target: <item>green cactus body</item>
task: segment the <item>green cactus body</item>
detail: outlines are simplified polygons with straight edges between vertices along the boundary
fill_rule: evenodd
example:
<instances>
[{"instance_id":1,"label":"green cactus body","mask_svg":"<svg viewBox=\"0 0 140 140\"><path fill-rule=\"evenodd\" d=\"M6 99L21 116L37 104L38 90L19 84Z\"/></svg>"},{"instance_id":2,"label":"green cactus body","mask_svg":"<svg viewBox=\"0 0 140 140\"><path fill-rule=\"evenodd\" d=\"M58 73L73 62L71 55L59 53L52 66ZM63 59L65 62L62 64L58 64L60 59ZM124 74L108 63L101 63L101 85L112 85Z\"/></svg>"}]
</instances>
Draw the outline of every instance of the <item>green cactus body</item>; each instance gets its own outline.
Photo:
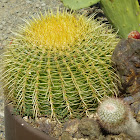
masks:
<instances>
[{"instance_id":1,"label":"green cactus body","mask_svg":"<svg viewBox=\"0 0 140 140\"><path fill-rule=\"evenodd\" d=\"M27 23L18 34L17 34L12 43L8 48L5 55L4 60L5 67L2 74L2 80L4 84L5 92L6 97L12 102L22 115L31 115L35 117L42 115L47 115L60 120L63 120L70 117L80 117L91 112L95 111L99 101L102 97L117 94L117 87L113 80L118 80L111 66L111 55L115 47L119 40L114 33L103 24L102 25L91 18L87 18L82 15L81 16L65 12L61 12L57 11L56 15L50 12L44 15L41 14L39 18L34 17L33 20L26 21Z\"/></svg>"},{"instance_id":2,"label":"green cactus body","mask_svg":"<svg viewBox=\"0 0 140 140\"><path fill-rule=\"evenodd\" d=\"M101 0L60 0L63 1L64 5L71 8L71 9L76 10L81 8L90 6L100 1Z\"/></svg>"},{"instance_id":3,"label":"green cactus body","mask_svg":"<svg viewBox=\"0 0 140 140\"><path fill-rule=\"evenodd\" d=\"M140 10L138 0L101 0L101 2L102 8L105 14L117 30L119 30L119 34L124 38L127 38L128 34L132 31L135 30L140 31Z\"/></svg>"},{"instance_id":4,"label":"green cactus body","mask_svg":"<svg viewBox=\"0 0 140 140\"><path fill-rule=\"evenodd\" d=\"M120 133L126 131L129 126L130 128L130 124L129 121L133 120L129 118L133 118L132 117L130 113L130 110L121 100L113 98L109 98L109 99L104 100L100 105L98 108L97 112L99 123L100 121L101 126L107 130L108 131L112 133Z\"/></svg>"}]
</instances>

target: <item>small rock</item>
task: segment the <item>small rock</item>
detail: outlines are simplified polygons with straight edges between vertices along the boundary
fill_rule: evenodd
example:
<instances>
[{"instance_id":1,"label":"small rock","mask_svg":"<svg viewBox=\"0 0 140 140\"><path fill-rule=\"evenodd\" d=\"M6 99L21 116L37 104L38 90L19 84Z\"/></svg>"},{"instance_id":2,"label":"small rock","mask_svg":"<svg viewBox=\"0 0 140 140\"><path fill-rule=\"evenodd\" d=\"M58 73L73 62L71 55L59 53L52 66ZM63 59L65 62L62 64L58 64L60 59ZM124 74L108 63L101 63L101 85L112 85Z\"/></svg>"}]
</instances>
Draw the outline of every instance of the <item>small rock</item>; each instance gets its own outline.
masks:
<instances>
[{"instance_id":1,"label":"small rock","mask_svg":"<svg viewBox=\"0 0 140 140\"><path fill-rule=\"evenodd\" d=\"M44 3L41 4L42 8L43 7L47 5Z\"/></svg>"},{"instance_id":2,"label":"small rock","mask_svg":"<svg viewBox=\"0 0 140 140\"><path fill-rule=\"evenodd\" d=\"M91 137L94 138L92 137L97 138L100 136L100 131L99 127L97 123L94 119L85 118L83 119L82 119L78 127L80 133L84 136L88 136L90 139Z\"/></svg>"},{"instance_id":3,"label":"small rock","mask_svg":"<svg viewBox=\"0 0 140 140\"><path fill-rule=\"evenodd\" d=\"M83 136L78 130L74 135L73 137L79 139L83 137Z\"/></svg>"},{"instance_id":4,"label":"small rock","mask_svg":"<svg viewBox=\"0 0 140 140\"><path fill-rule=\"evenodd\" d=\"M133 140L131 137L123 133L119 134L121 135L108 135L106 138L106 140Z\"/></svg>"},{"instance_id":5,"label":"small rock","mask_svg":"<svg viewBox=\"0 0 140 140\"><path fill-rule=\"evenodd\" d=\"M6 21L2 21L1 24L4 25L6 24Z\"/></svg>"},{"instance_id":6,"label":"small rock","mask_svg":"<svg viewBox=\"0 0 140 140\"><path fill-rule=\"evenodd\" d=\"M1 2L6 3L8 3L8 0L1 0Z\"/></svg>"},{"instance_id":7,"label":"small rock","mask_svg":"<svg viewBox=\"0 0 140 140\"><path fill-rule=\"evenodd\" d=\"M123 100L129 104L132 104L134 102L134 98L131 96L127 96L129 97L125 97Z\"/></svg>"},{"instance_id":8,"label":"small rock","mask_svg":"<svg viewBox=\"0 0 140 140\"><path fill-rule=\"evenodd\" d=\"M58 125L55 127L54 127L52 136L57 138L61 136L60 135L62 134L62 127Z\"/></svg>"},{"instance_id":9,"label":"small rock","mask_svg":"<svg viewBox=\"0 0 140 140\"><path fill-rule=\"evenodd\" d=\"M26 116L24 117L23 118L27 123L28 121L28 116Z\"/></svg>"},{"instance_id":10,"label":"small rock","mask_svg":"<svg viewBox=\"0 0 140 140\"><path fill-rule=\"evenodd\" d=\"M61 136L60 139L61 140L73 140L73 139L70 133L66 131L64 131Z\"/></svg>"},{"instance_id":11,"label":"small rock","mask_svg":"<svg viewBox=\"0 0 140 140\"><path fill-rule=\"evenodd\" d=\"M3 28L2 24L1 26L0 24L0 30L4 29Z\"/></svg>"},{"instance_id":12,"label":"small rock","mask_svg":"<svg viewBox=\"0 0 140 140\"><path fill-rule=\"evenodd\" d=\"M31 4L32 2L29 0L26 1L27 4Z\"/></svg>"},{"instance_id":13,"label":"small rock","mask_svg":"<svg viewBox=\"0 0 140 140\"><path fill-rule=\"evenodd\" d=\"M140 122L140 110L137 115L136 120L139 124Z\"/></svg>"},{"instance_id":14,"label":"small rock","mask_svg":"<svg viewBox=\"0 0 140 140\"><path fill-rule=\"evenodd\" d=\"M24 13L28 15L29 11L27 11Z\"/></svg>"},{"instance_id":15,"label":"small rock","mask_svg":"<svg viewBox=\"0 0 140 140\"><path fill-rule=\"evenodd\" d=\"M7 45L7 41L5 40L3 40L2 44L2 48L6 46ZM7 39L7 38L6 37L6 39Z\"/></svg>"},{"instance_id":16,"label":"small rock","mask_svg":"<svg viewBox=\"0 0 140 140\"><path fill-rule=\"evenodd\" d=\"M136 116L140 110L140 102L138 101L136 101L130 106L133 112L134 112L134 116Z\"/></svg>"},{"instance_id":17,"label":"small rock","mask_svg":"<svg viewBox=\"0 0 140 140\"><path fill-rule=\"evenodd\" d=\"M40 117L42 118L37 118L35 124L36 122L36 125L39 129L47 134L50 134L53 130L54 125L48 121L46 120L50 120L44 117Z\"/></svg>"},{"instance_id":18,"label":"small rock","mask_svg":"<svg viewBox=\"0 0 140 140\"><path fill-rule=\"evenodd\" d=\"M80 120L78 119L73 119L69 121L64 124L64 131L66 131L72 134L76 133L76 132L78 129L79 123L80 125Z\"/></svg>"},{"instance_id":19,"label":"small rock","mask_svg":"<svg viewBox=\"0 0 140 140\"><path fill-rule=\"evenodd\" d=\"M40 8L40 4L37 3L35 6L36 8Z\"/></svg>"}]
</instances>

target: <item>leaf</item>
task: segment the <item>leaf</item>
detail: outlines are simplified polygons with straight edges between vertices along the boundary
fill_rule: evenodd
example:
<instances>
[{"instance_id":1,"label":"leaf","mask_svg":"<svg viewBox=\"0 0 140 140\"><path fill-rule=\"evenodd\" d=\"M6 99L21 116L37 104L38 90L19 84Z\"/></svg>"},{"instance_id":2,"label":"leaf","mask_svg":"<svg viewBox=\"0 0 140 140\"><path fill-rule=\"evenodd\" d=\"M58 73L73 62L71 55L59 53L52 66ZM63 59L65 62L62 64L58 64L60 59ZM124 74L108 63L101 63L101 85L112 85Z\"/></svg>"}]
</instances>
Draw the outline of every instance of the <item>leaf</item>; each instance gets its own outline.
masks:
<instances>
[{"instance_id":1,"label":"leaf","mask_svg":"<svg viewBox=\"0 0 140 140\"><path fill-rule=\"evenodd\" d=\"M73 10L77 10L83 8L91 6L91 5L95 4L101 0L62 0L63 4L67 7L68 7Z\"/></svg>"}]
</instances>

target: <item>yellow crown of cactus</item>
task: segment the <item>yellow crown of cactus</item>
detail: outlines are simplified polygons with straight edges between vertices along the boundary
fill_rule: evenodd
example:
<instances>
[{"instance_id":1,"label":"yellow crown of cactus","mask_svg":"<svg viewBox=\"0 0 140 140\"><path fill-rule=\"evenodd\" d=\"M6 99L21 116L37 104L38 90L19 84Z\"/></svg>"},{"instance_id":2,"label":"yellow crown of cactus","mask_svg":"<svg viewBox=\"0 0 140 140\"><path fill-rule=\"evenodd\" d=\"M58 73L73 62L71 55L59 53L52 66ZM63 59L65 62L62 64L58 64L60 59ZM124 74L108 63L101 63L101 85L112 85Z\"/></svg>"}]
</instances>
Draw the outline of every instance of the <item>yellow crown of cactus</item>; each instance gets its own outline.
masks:
<instances>
[{"instance_id":1,"label":"yellow crown of cactus","mask_svg":"<svg viewBox=\"0 0 140 140\"><path fill-rule=\"evenodd\" d=\"M53 12L48 12L44 15L41 14L38 18L33 17L33 19L26 21L26 24L14 39L5 55L4 60L5 66L3 70L2 77L4 84L3 88L5 88L7 92L5 93L8 99L12 101L21 114L29 114L35 117L42 115L46 115L63 120L70 117L81 117L84 115L96 110L100 98L113 95L117 93L117 87L113 81L118 79L111 66L111 62L110 57L115 47L119 40L116 38L116 34L104 24L96 21L92 18L87 18L82 15L77 15L74 13L69 13L65 11L61 12L58 10L55 15Z\"/></svg>"},{"instance_id":2,"label":"yellow crown of cactus","mask_svg":"<svg viewBox=\"0 0 140 140\"><path fill-rule=\"evenodd\" d=\"M73 14L69 14L65 12L61 13L58 11L56 15L51 12L46 15L48 16L42 16L38 19L34 19L35 21L29 23L25 29L25 35L27 40L34 43L34 44L49 48L53 48L62 49L75 45L76 41L81 42L85 36L85 34L89 33L89 23L85 20L83 16L77 17Z\"/></svg>"}]
</instances>

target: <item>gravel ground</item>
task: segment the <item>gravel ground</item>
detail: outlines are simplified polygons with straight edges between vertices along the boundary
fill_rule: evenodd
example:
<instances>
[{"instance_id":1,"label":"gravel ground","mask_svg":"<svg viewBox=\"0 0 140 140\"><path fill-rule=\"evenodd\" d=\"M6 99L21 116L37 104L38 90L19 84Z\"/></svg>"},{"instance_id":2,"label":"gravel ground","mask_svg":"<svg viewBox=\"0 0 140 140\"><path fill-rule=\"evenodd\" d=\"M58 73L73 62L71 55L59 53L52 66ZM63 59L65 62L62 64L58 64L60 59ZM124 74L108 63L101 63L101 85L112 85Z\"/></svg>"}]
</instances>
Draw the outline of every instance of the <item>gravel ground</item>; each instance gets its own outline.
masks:
<instances>
[{"instance_id":1,"label":"gravel ground","mask_svg":"<svg viewBox=\"0 0 140 140\"><path fill-rule=\"evenodd\" d=\"M40 11L43 13L49 8L55 8L55 9L59 6L60 8L63 7L62 2L61 4L60 0L0 0L0 54L2 54L3 50L3 49L7 44L9 39L13 36L12 31L14 31L18 29L18 25L24 24L24 21L21 19L26 19ZM5 140L4 131L4 99L2 90L0 90L0 140Z\"/></svg>"}]
</instances>

